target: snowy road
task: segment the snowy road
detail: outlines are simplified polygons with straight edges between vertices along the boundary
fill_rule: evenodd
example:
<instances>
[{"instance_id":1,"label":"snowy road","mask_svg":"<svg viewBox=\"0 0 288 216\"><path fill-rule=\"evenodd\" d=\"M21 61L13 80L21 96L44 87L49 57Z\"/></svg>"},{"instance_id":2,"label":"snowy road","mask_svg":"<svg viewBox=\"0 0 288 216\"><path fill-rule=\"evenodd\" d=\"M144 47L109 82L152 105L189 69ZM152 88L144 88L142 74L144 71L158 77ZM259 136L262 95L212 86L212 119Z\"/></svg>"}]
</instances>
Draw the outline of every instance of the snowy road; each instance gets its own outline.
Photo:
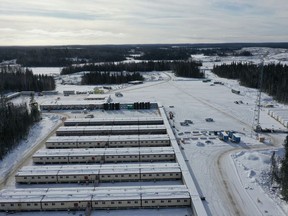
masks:
<instances>
[{"instance_id":1,"label":"snowy road","mask_svg":"<svg viewBox=\"0 0 288 216\"><path fill-rule=\"evenodd\" d=\"M253 151L253 149L266 148L274 148L268 144L264 145L254 139L250 138L254 104L253 91L246 95L238 95L232 94L230 89L226 86L211 86L198 80L177 80L172 74L166 73L165 82L159 82L152 85L146 84L140 87L133 87L126 89L125 96L130 99L138 100L139 95L145 95L146 98L159 102L167 108L167 111L172 111L175 115L175 121L176 133L183 134L182 137L188 139L187 144L182 144L184 154L188 161L187 162L193 171L195 178L200 189L200 193L206 197L205 207L211 215L264 215L271 215L271 204L275 206L275 215L285 215L269 197L265 198L267 203L270 203L267 211L265 208L259 209L257 198L252 199L242 184L229 153L245 150ZM196 145L198 141L190 140L185 134L190 134L194 131L207 131L209 130L234 130L247 135L243 137L241 145L223 142L218 140L213 140L213 144L206 144L202 148ZM261 115L263 124L268 125L272 123L278 127L282 126L262 112ZM187 127L180 126L180 122L186 119L191 119L195 124ZM203 120L208 117L213 117L216 122L208 123ZM240 100L244 101L244 105L235 105L234 100Z\"/></svg>"}]
</instances>

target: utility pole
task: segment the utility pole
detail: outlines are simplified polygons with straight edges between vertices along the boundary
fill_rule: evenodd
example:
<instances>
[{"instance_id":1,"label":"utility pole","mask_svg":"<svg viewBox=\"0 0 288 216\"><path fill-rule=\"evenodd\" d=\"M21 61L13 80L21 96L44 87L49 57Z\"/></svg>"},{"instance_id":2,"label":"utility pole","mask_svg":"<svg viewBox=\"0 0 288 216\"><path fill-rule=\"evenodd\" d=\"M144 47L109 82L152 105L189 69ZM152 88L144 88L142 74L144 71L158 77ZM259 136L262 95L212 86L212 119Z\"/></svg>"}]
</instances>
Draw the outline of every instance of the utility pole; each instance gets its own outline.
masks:
<instances>
[{"instance_id":1,"label":"utility pole","mask_svg":"<svg viewBox=\"0 0 288 216\"><path fill-rule=\"evenodd\" d=\"M267 52L263 57L259 66L260 71L259 72L258 88L257 95L255 103L253 119L252 127L251 131L251 135L252 137L254 132L258 133L261 132L262 129L260 124L260 120L261 102L262 86L263 80L263 76L264 64L265 58L268 54Z\"/></svg>"}]
</instances>

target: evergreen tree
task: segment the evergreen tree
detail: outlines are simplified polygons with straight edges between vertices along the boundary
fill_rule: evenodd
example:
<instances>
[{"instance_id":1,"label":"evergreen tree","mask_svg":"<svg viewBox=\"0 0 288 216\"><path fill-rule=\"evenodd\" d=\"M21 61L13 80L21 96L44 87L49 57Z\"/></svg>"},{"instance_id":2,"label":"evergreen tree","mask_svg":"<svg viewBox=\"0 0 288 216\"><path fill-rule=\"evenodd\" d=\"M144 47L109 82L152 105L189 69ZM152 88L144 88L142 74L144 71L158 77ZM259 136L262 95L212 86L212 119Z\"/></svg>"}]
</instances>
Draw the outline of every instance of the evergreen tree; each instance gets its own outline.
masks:
<instances>
[{"instance_id":1,"label":"evergreen tree","mask_svg":"<svg viewBox=\"0 0 288 216\"><path fill-rule=\"evenodd\" d=\"M37 105L34 108L35 102L34 102L30 112L29 111L27 105L25 104L14 105L13 103L7 101L5 98L1 97L0 104L0 160L11 150L17 146L18 142L26 136L29 132L29 128L33 125L35 121L40 121L40 113Z\"/></svg>"},{"instance_id":2,"label":"evergreen tree","mask_svg":"<svg viewBox=\"0 0 288 216\"><path fill-rule=\"evenodd\" d=\"M285 154L284 158L282 162L281 171L281 195L283 196L284 200L288 201L288 137L287 135L284 143L285 153Z\"/></svg>"},{"instance_id":3,"label":"evergreen tree","mask_svg":"<svg viewBox=\"0 0 288 216\"><path fill-rule=\"evenodd\" d=\"M263 71L262 91L263 91L274 97L278 101L284 103L288 103L288 94L287 96L288 88L288 66L279 64L270 64L264 66ZM258 88L259 84L259 80L260 68L258 65L247 63L236 63L234 62L229 65L225 64L214 66L212 72L218 75L218 76L230 79L238 79L241 85L252 88Z\"/></svg>"}]
</instances>

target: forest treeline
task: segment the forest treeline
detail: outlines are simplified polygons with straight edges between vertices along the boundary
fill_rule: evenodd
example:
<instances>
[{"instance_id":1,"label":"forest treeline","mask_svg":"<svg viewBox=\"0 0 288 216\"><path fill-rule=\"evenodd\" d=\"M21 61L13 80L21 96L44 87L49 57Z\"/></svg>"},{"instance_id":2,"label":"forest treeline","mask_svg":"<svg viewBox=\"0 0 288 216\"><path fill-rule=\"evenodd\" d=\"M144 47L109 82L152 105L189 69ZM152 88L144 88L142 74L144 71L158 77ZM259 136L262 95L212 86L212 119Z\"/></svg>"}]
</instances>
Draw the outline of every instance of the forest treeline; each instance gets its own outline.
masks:
<instances>
[{"instance_id":1,"label":"forest treeline","mask_svg":"<svg viewBox=\"0 0 288 216\"><path fill-rule=\"evenodd\" d=\"M276 100L283 103L288 103L288 65L276 64L272 64L264 65L263 69L262 90L272 96ZM261 68L262 66L248 63L236 63L234 62L230 64L225 64L214 66L212 72L218 75L218 76L230 79L238 79L241 85L248 87L255 88L259 88L259 80Z\"/></svg>"},{"instance_id":2,"label":"forest treeline","mask_svg":"<svg viewBox=\"0 0 288 216\"><path fill-rule=\"evenodd\" d=\"M5 97L1 97L0 100L0 161L8 153L14 148L15 148L21 139L25 138L28 133L31 126L36 122L40 120L40 112L36 103L31 103L30 108L28 108L26 104L22 104L16 105L10 102L5 101Z\"/></svg>"},{"instance_id":3,"label":"forest treeline","mask_svg":"<svg viewBox=\"0 0 288 216\"><path fill-rule=\"evenodd\" d=\"M46 90L54 90L55 88L55 81L53 77L52 76L42 75L34 75L32 71L28 69L19 68L15 70L9 70L9 68L0 68L0 91L6 92L13 91L33 91L40 92Z\"/></svg>"},{"instance_id":4,"label":"forest treeline","mask_svg":"<svg viewBox=\"0 0 288 216\"><path fill-rule=\"evenodd\" d=\"M187 61L177 61L179 62L174 62L172 65L172 70L176 76L180 77L197 78L202 78L204 77L204 73L200 71L199 67L203 64L199 62Z\"/></svg>"},{"instance_id":5,"label":"forest treeline","mask_svg":"<svg viewBox=\"0 0 288 216\"><path fill-rule=\"evenodd\" d=\"M140 72L163 71L167 71L172 70L176 76L188 77L201 78L205 75L200 72L199 68L202 64L200 62L190 61L142 61L144 62L115 63L93 64L78 66L72 66L62 69L61 74L69 74L78 72L83 71L114 72L124 72L122 71L131 72ZM87 76L89 75L84 75Z\"/></svg>"},{"instance_id":6,"label":"forest treeline","mask_svg":"<svg viewBox=\"0 0 288 216\"><path fill-rule=\"evenodd\" d=\"M275 181L279 186L281 195L286 202L288 201L288 136L286 136L286 139L285 139L283 144L285 153L283 158L280 158L280 161L278 156L277 159L274 151L272 154L271 159L270 173L271 175L271 180L270 182L271 186L275 186Z\"/></svg>"},{"instance_id":7,"label":"forest treeline","mask_svg":"<svg viewBox=\"0 0 288 216\"><path fill-rule=\"evenodd\" d=\"M66 67L73 64L88 63L111 62L120 62L132 57L133 58L141 60L187 60L194 54L202 54L211 56L244 55L252 55L248 51L244 52L240 51L242 47L249 46L249 44L175 44L177 45L169 44L168 45L162 44L157 44L153 45L95 45L87 46L83 45L67 46L47 46L15 47L0 47L0 61L7 61L16 59L17 63L24 67ZM269 47L268 43L265 47ZM255 43L254 47L258 45ZM282 44L283 47L286 44Z\"/></svg>"},{"instance_id":8,"label":"forest treeline","mask_svg":"<svg viewBox=\"0 0 288 216\"><path fill-rule=\"evenodd\" d=\"M49 46L51 47L0 47L0 60L8 60L17 59L17 63L25 67L61 67L68 66L72 64L80 63L93 62L101 62L122 61L126 59L125 55L128 53L128 48L119 46L59 46L55 47Z\"/></svg>"},{"instance_id":9,"label":"forest treeline","mask_svg":"<svg viewBox=\"0 0 288 216\"><path fill-rule=\"evenodd\" d=\"M109 62L111 63L95 64L90 64L78 66L70 66L62 69L61 74L61 75L70 74L83 71L95 71L116 72L121 72L125 71L130 72L143 72L158 71L162 71L171 70L171 62L163 61L155 61L157 62L151 61L145 61L141 62L137 62L119 63Z\"/></svg>"},{"instance_id":10,"label":"forest treeline","mask_svg":"<svg viewBox=\"0 0 288 216\"><path fill-rule=\"evenodd\" d=\"M142 61L144 62L114 63L93 64L78 66L72 66L62 69L61 74L69 74L84 71L89 71L89 73L85 73L82 77L81 84L115 84L126 83L130 81L139 80L144 80L143 76L141 76L138 72L164 71L173 71L176 76L187 77L199 78L203 78L204 74L200 71L198 67L202 65L200 62L188 61Z\"/></svg>"},{"instance_id":11,"label":"forest treeline","mask_svg":"<svg viewBox=\"0 0 288 216\"><path fill-rule=\"evenodd\" d=\"M87 73L82 76L81 84L83 85L87 85L110 84L118 84L127 83L130 81L143 81L144 79L144 77L138 73L135 72L131 73L125 73L121 72L117 73L101 72L89 72L91 73Z\"/></svg>"}]
</instances>

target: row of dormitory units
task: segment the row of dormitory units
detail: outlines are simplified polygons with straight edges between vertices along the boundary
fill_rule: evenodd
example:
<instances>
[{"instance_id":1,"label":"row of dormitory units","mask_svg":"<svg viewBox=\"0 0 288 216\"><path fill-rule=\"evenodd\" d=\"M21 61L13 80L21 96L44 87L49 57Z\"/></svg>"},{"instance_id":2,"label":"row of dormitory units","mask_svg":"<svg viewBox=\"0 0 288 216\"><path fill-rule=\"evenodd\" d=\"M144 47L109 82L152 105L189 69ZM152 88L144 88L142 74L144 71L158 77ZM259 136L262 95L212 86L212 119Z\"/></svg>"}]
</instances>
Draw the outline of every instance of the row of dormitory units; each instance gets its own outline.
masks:
<instances>
[{"instance_id":1,"label":"row of dormitory units","mask_svg":"<svg viewBox=\"0 0 288 216\"><path fill-rule=\"evenodd\" d=\"M169 146L171 145L169 136L166 134L158 135L132 135L110 136L62 136L56 137L58 136L50 137L46 142L46 148L106 148L129 147L146 147Z\"/></svg>"},{"instance_id":2,"label":"row of dormitory units","mask_svg":"<svg viewBox=\"0 0 288 216\"><path fill-rule=\"evenodd\" d=\"M172 147L144 147L140 148L124 148L86 149L56 149L40 150L33 155L33 162L36 164L40 164L75 163L106 163L129 162L146 162L169 161L175 161L175 155L174 151Z\"/></svg>"},{"instance_id":3,"label":"row of dormitory units","mask_svg":"<svg viewBox=\"0 0 288 216\"><path fill-rule=\"evenodd\" d=\"M166 134L166 127L163 125L131 125L127 126L127 125L122 126L116 125L111 125L109 126L71 126L67 127L63 126L59 128L56 132L57 137L58 136L80 136L109 135L126 135L155 134Z\"/></svg>"},{"instance_id":4,"label":"row of dormitory units","mask_svg":"<svg viewBox=\"0 0 288 216\"><path fill-rule=\"evenodd\" d=\"M15 176L16 182L19 183L28 183L26 184L35 183L86 183L90 182L94 183L105 182L136 181L152 181L175 180L182 180L181 169L177 163L156 163L154 164L134 164L126 165L128 164L108 165L74 165L52 166L27 166L22 168Z\"/></svg>"},{"instance_id":5,"label":"row of dormitory units","mask_svg":"<svg viewBox=\"0 0 288 216\"><path fill-rule=\"evenodd\" d=\"M97 103L93 102L93 103L85 101L70 103L63 103L63 101L61 102L57 101L59 102L56 104L41 104L40 107L41 110L48 110L46 111L55 110L85 110L83 109L91 110L102 109L103 107L103 103Z\"/></svg>"},{"instance_id":6,"label":"row of dormitory units","mask_svg":"<svg viewBox=\"0 0 288 216\"><path fill-rule=\"evenodd\" d=\"M91 118L93 119L82 118L68 119L64 122L64 126L91 126L110 125L163 125L163 119L160 117L133 117L129 118Z\"/></svg>"},{"instance_id":7,"label":"row of dormitory units","mask_svg":"<svg viewBox=\"0 0 288 216\"><path fill-rule=\"evenodd\" d=\"M282 124L283 126L288 127L288 109L272 109L268 111L268 114Z\"/></svg>"},{"instance_id":8,"label":"row of dormitory units","mask_svg":"<svg viewBox=\"0 0 288 216\"><path fill-rule=\"evenodd\" d=\"M161 188L153 186L142 186L137 189L129 186L121 189L115 187L115 189L99 189L89 188L85 189L81 188L75 188L66 190L61 188L52 190L48 188L4 190L0 192L0 206L2 211L35 211L58 210L85 210L87 207L92 209L111 209L144 208L175 207L191 207L191 198L186 186L178 187L180 186L165 186Z\"/></svg>"}]
</instances>

